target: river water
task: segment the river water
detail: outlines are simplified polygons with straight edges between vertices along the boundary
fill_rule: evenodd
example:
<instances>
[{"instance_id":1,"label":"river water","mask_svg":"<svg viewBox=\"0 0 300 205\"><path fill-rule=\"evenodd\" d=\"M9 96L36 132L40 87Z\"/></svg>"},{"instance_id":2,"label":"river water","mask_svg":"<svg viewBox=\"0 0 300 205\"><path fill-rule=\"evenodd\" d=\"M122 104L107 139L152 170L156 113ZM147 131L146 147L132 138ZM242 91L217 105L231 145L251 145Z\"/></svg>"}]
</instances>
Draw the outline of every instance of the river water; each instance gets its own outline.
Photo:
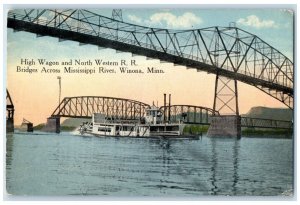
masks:
<instances>
[{"instance_id":1,"label":"river water","mask_svg":"<svg viewBox=\"0 0 300 205\"><path fill-rule=\"evenodd\" d=\"M174 140L119 138L109 137L105 138L76 136L66 133L55 134L35 132L31 134L21 133L7 135L6 172L6 189L8 194L17 195L42 196L91 195L117 197L141 197L145 196L166 197L196 197L216 195L227 196L280 196L284 193L293 194L293 139L265 138L249 138L243 137L239 140L228 138L211 138L204 136L196 140L184 140L180 139Z\"/></svg>"}]
</instances>

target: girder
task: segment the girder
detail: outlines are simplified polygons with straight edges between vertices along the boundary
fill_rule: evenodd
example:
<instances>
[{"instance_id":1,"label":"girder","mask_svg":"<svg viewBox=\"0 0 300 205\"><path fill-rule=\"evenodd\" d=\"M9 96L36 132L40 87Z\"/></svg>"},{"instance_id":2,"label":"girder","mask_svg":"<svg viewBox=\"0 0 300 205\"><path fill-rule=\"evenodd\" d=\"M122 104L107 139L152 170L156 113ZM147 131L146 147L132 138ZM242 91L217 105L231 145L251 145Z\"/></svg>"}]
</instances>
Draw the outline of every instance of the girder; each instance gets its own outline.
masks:
<instances>
[{"instance_id":1,"label":"girder","mask_svg":"<svg viewBox=\"0 0 300 205\"><path fill-rule=\"evenodd\" d=\"M156 28L151 28L127 23L99 15L88 10L56 10L49 9L45 10L11 10L8 15L8 27L18 30L22 30L39 34L87 43L142 55L181 65L216 74L243 82L256 87L282 102L293 109L293 78L294 66L292 61L280 52L257 36L236 27L212 27L199 29L185 30L176 30Z\"/></svg>"}]
</instances>

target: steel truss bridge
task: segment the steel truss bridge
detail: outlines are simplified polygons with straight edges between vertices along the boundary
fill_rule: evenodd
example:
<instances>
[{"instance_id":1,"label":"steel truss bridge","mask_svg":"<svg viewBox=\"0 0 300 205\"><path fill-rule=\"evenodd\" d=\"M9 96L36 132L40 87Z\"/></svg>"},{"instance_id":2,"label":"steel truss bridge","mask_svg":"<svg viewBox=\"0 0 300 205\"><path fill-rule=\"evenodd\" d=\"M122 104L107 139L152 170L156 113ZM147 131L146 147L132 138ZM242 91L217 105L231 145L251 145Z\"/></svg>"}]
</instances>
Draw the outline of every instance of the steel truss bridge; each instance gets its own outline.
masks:
<instances>
[{"instance_id":1,"label":"steel truss bridge","mask_svg":"<svg viewBox=\"0 0 300 205\"><path fill-rule=\"evenodd\" d=\"M164 106L160 107L161 112L165 114L166 115L166 119L171 122L182 122L186 124L198 124L209 125L211 122L211 116L215 114L215 115L219 115L219 113L214 112L214 110L210 108L200 106L188 105L172 105L170 106Z\"/></svg>"},{"instance_id":2,"label":"steel truss bridge","mask_svg":"<svg viewBox=\"0 0 300 205\"><path fill-rule=\"evenodd\" d=\"M79 96L77 97L65 97L54 111L51 117L60 117L83 118L91 118L93 113L101 113L106 119L115 121L116 122L133 122L144 121L146 115L146 111L150 106L150 105L139 101L121 98L94 96ZM161 112L166 115L167 122L181 122L185 124L194 124L209 125L211 122L211 118L215 113L213 109L200 106L188 105L171 105L160 107ZM288 121L276 120L242 117L241 123L242 127L257 128L270 128L291 129L293 126L292 122Z\"/></svg>"},{"instance_id":3,"label":"steel truss bridge","mask_svg":"<svg viewBox=\"0 0 300 205\"><path fill-rule=\"evenodd\" d=\"M128 99L120 98L107 97L95 96L80 96L76 97L65 97L54 111L51 116L58 117L65 117L84 118L88 118L92 117L93 113L99 113L103 114L106 118L111 120L120 121L124 120L131 121L141 120L145 116L146 110L150 105L137 101Z\"/></svg>"},{"instance_id":4,"label":"steel truss bridge","mask_svg":"<svg viewBox=\"0 0 300 205\"><path fill-rule=\"evenodd\" d=\"M238 115L238 99L236 82L240 81L253 86L264 92L283 103L290 108L293 109L293 76L294 66L291 60L273 47L257 36L234 26L226 27L213 27L198 29L180 30L176 30L157 28L152 28L128 23L118 20L100 15L89 10L75 10L71 9L63 10L45 9L41 10L37 9L30 9L26 10L11 10L8 14L8 27L12 28L16 31L25 31L35 33L39 36L50 36L59 38L61 40L70 40L79 42L81 44L90 44L102 47L115 49L124 52L130 52L134 55L141 55L151 59L158 59L162 62L169 62L175 65L180 65L206 72L216 74L215 96L213 109L218 112L225 108L229 108L234 113ZM230 98L225 100L224 96L228 95L221 92L224 87L228 87L229 82L225 80L219 80L223 77L233 80L235 84ZM235 106L228 105L235 100Z\"/></svg>"}]
</instances>

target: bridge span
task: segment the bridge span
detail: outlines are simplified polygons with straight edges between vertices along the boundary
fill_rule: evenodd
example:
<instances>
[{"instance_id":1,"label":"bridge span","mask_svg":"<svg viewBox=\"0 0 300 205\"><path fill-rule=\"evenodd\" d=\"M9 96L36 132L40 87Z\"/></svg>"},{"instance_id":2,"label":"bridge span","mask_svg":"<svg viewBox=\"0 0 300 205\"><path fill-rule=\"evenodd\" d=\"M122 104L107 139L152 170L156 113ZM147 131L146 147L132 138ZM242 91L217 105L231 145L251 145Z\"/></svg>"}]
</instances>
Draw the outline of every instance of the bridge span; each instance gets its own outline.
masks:
<instances>
[{"instance_id":1,"label":"bridge span","mask_svg":"<svg viewBox=\"0 0 300 205\"><path fill-rule=\"evenodd\" d=\"M294 66L291 60L276 49L257 36L239 28L235 27L212 27L199 29L177 30L147 27L124 22L103 16L89 10L80 10L68 9L64 10L44 9L28 9L24 10L11 10L8 14L8 27L18 31L25 31L35 33L39 36L49 36L56 37L60 39L77 41L84 44L90 44L118 50L161 60L163 62L169 62L206 72L216 74L216 89L213 110L220 111L224 108L228 107L229 101L234 101L236 105L231 110L238 115L238 101L236 81L240 81L246 83L255 87L283 103L290 108L293 108L293 76ZM234 80L233 97L228 101L221 100L222 96L217 87L228 86L227 83L222 83L221 76Z\"/></svg>"},{"instance_id":2,"label":"bridge span","mask_svg":"<svg viewBox=\"0 0 300 205\"><path fill-rule=\"evenodd\" d=\"M97 96L79 96L75 97L65 97L57 107L54 111L51 116L54 117L62 117L85 118L91 118L94 113L99 113L104 114L107 119L120 120L141 120L145 116L146 110L149 106L148 104L141 102L133 100L122 98L109 97Z\"/></svg>"},{"instance_id":3,"label":"bridge span","mask_svg":"<svg viewBox=\"0 0 300 205\"><path fill-rule=\"evenodd\" d=\"M106 119L119 122L123 121L130 122L143 122L146 115L146 110L151 107L149 104L134 100L122 98L95 96L77 96L75 97L65 97L52 113L51 117L54 118L68 117L73 118L91 118L94 113L101 113ZM187 124L210 125L214 116L218 115L213 109L201 106L189 105L168 105L166 106L161 106L160 109L165 116L164 118L166 123L173 122L179 122ZM241 127L258 128L292 129L293 123L290 121L276 120L255 118L245 117L241 117Z\"/></svg>"}]
</instances>

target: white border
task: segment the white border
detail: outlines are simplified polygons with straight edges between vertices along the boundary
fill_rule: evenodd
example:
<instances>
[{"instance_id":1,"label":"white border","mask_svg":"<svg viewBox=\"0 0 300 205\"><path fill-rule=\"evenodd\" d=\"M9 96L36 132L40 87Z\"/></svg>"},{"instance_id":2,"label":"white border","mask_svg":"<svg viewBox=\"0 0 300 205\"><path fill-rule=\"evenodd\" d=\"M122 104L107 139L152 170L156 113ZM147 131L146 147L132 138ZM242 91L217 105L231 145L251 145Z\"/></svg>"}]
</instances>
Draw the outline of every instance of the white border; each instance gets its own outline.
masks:
<instances>
[{"instance_id":1,"label":"white border","mask_svg":"<svg viewBox=\"0 0 300 205\"><path fill-rule=\"evenodd\" d=\"M12 8L23 7L24 9L25 4L30 7L78 7L92 7L86 4L96 4L100 7L113 7L114 4L122 7L126 6L133 7L145 7L146 5L136 0L101 0L101 4L99 2L92 0L72 0L71 4L61 3L61 0L46 0L42 1L38 0L2 0L2 5L0 9L1 23L0 28L3 28L0 35L2 49L0 57L0 61L2 64L2 70L4 70L6 63L6 24L3 7ZM293 201L277 201L278 197L204 197L200 199L196 198L191 200L213 200L211 201L206 201L205 204L216 204L222 200L222 204L239 204L244 200L243 204L253 204L253 200L259 204L294 204L298 203L299 189L296 189L300 179L295 177L295 196ZM249 8L262 7L278 7L289 4L295 4L298 11L297 0L282 0L274 2L274 0L255 0L249 1L229 0L224 5L224 0L210 0L208 1L201 1L201 7L208 8L215 7L219 8L224 6L229 7L245 7ZM2 196L4 186L1 186L0 190L2 199L8 200L18 200L11 203L20 203L19 199L20 200L27 200L22 202L22 204L40 204L39 200L43 200L42 204L48 204L57 203L57 200L62 201L58 204L72 203L73 204L97 204L100 202L90 201L88 200L104 200L106 204L118 204L121 202L114 202L108 201L104 198L97 197L93 198L79 197L66 197L53 199L52 197L43 198L37 197L15 197L11 198L6 195ZM168 0L152 0L148 3L152 7L160 7L164 5L178 7L173 4L182 4L186 7L193 7L187 4L197 4L196 0L186 0L182 1ZM4 114L2 120L5 121L5 97L6 77L5 72L0 72L0 79L4 79L0 85L0 89L2 93L2 98L0 104L1 110ZM0 124L0 129L3 134L3 146L0 146L3 156L0 161L3 166L1 167L2 171L0 175L3 181L5 181L5 151L5 137L4 122ZM108 198L108 200L133 200L135 201L124 201L121 203L140 204L140 202L135 200L181 200L176 198L114 198ZM298 53L296 52L298 45L298 29L296 30L295 41L295 56L294 60L296 71L298 67L297 65ZM295 148L295 163L294 172L297 173L297 164L299 164L299 159L297 150ZM298 107L297 96L298 96L297 81L295 84L295 108ZM185 201L170 202L164 201L163 204L186 204ZM298 127L298 114L297 109L295 109L295 128ZM299 28L299 24L298 15L296 15L296 28ZM294 132L296 146L297 144L297 129ZM144 201L145 204L158 203L150 201ZM295 72L295 79L298 80L298 72ZM200 202L190 201L187 203L195 204ZM68 200L79 200L76 202ZM261 200L263 202L255 201L257 200ZM45 200L53 200L51 201L43 201ZM238 4L236 5L229 5L231 4Z\"/></svg>"}]
</instances>

